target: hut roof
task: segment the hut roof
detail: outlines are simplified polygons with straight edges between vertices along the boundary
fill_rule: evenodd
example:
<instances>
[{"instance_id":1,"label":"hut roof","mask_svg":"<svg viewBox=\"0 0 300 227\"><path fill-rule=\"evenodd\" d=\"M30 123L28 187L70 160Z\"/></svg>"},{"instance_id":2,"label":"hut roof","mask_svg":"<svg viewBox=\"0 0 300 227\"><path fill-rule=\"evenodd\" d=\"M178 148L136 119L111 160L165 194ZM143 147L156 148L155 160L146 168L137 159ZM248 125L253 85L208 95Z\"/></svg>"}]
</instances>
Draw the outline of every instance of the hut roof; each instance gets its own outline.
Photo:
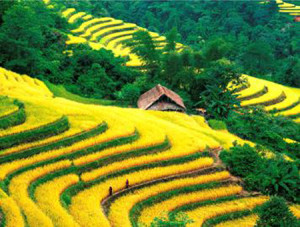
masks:
<instances>
[{"instance_id":1,"label":"hut roof","mask_svg":"<svg viewBox=\"0 0 300 227\"><path fill-rule=\"evenodd\" d=\"M154 103L158 100L164 95L166 96L174 102L179 106L185 109L187 109L186 108L182 100L179 95L165 87L159 84L153 88L141 95L138 101L138 107L142 109L147 109Z\"/></svg>"}]
</instances>

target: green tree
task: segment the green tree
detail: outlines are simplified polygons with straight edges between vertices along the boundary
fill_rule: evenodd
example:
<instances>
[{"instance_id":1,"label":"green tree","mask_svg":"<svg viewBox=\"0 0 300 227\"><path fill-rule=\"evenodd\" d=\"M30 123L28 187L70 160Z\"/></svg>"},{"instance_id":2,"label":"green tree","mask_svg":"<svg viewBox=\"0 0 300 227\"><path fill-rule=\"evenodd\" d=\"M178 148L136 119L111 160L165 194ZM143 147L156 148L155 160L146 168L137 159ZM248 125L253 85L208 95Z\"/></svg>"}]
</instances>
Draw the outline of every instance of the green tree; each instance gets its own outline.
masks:
<instances>
[{"instance_id":1,"label":"green tree","mask_svg":"<svg viewBox=\"0 0 300 227\"><path fill-rule=\"evenodd\" d=\"M136 86L132 84L128 84L124 85L120 92L120 99L124 101L129 103L130 104L135 106L138 99L140 95L140 91L139 87Z\"/></svg>"},{"instance_id":2,"label":"green tree","mask_svg":"<svg viewBox=\"0 0 300 227\"><path fill-rule=\"evenodd\" d=\"M292 213L283 198L274 196L268 201L261 206L258 210L258 214L259 218L255 226L258 227L292 227L299 226L299 221L297 221L297 219Z\"/></svg>"},{"instance_id":3,"label":"green tree","mask_svg":"<svg viewBox=\"0 0 300 227\"><path fill-rule=\"evenodd\" d=\"M245 69L250 72L250 74L258 75L260 73L264 74L268 72L272 68L274 61L274 57L272 52L273 52L271 47L268 43L259 41L256 42L251 44L246 48L246 49L244 53L241 58L241 60L243 63Z\"/></svg>"},{"instance_id":4,"label":"green tree","mask_svg":"<svg viewBox=\"0 0 300 227\"><path fill-rule=\"evenodd\" d=\"M140 30L134 33L133 32L133 37L131 41L125 42L125 45L131 48L132 53L133 53L140 57L144 66L151 78L154 78L160 71L160 53L161 52L156 49L157 45L156 44L150 35L147 31Z\"/></svg>"},{"instance_id":5,"label":"green tree","mask_svg":"<svg viewBox=\"0 0 300 227\"><path fill-rule=\"evenodd\" d=\"M204 69L196 79L195 84L202 84L202 87L196 88L195 89L198 93L197 97L196 95L197 101L195 102L195 106L205 108L210 116L219 119L225 119L231 111L239 107L240 103L237 97L234 93L235 91L234 86L240 85L244 81L241 79L241 75L235 65L229 61L225 59L220 59L220 60L211 62L208 67Z\"/></svg>"}]
</instances>

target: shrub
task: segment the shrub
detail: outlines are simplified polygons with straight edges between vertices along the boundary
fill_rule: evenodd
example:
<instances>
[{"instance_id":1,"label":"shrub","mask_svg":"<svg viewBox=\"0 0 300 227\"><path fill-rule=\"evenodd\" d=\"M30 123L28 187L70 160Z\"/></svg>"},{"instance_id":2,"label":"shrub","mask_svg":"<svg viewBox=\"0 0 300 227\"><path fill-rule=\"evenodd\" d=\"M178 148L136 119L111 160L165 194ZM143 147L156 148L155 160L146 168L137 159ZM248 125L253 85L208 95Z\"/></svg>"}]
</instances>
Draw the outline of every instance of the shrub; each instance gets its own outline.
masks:
<instances>
[{"instance_id":1,"label":"shrub","mask_svg":"<svg viewBox=\"0 0 300 227\"><path fill-rule=\"evenodd\" d=\"M252 172L245 178L246 188L252 190L259 190L264 194L273 195L277 195L282 196L288 200L295 202L299 202L299 190L298 190L300 183L299 170L297 166L294 162L290 162L283 159L283 158L278 157L274 159L264 159L261 165Z\"/></svg>"},{"instance_id":2,"label":"shrub","mask_svg":"<svg viewBox=\"0 0 300 227\"><path fill-rule=\"evenodd\" d=\"M223 121L213 119L209 119L211 120L208 120L209 125L212 129L219 130L226 130L227 128L226 123Z\"/></svg>"},{"instance_id":3,"label":"shrub","mask_svg":"<svg viewBox=\"0 0 300 227\"><path fill-rule=\"evenodd\" d=\"M220 155L220 157L225 164L229 167L232 173L232 174L244 177L248 175L256 169L259 168L262 162L262 159L256 149L252 147L247 144L246 144L242 146L241 145L237 145L233 147L228 151L223 151Z\"/></svg>"},{"instance_id":4,"label":"shrub","mask_svg":"<svg viewBox=\"0 0 300 227\"><path fill-rule=\"evenodd\" d=\"M288 227L292 227L299 226L300 223L297 221L296 217L292 214L287 205L284 199L280 197L272 197L269 201L262 205L258 211L259 218L255 226L260 227L268 227L266 226L275 227L279 227L283 226Z\"/></svg>"},{"instance_id":5,"label":"shrub","mask_svg":"<svg viewBox=\"0 0 300 227\"><path fill-rule=\"evenodd\" d=\"M223 151L220 156L220 157L234 175L243 177L245 182L245 188L248 190L255 190L268 195L279 195L290 201L299 202L299 192L298 188L300 184L300 179L298 167L296 162L286 161L282 155L278 155L274 158L266 158L262 156L264 154L261 147L258 146L254 148L249 146L248 144L242 145L244 146L237 145L233 147L228 151Z\"/></svg>"},{"instance_id":6,"label":"shrub","mask_svg":"<svg viewBox=\"0 0 300 227\"><path fill-rule=\"evenodd\" d=\"M140 89L136 86L132 84L126 84L121 90L121 99L131 104L135 104L140 94Z\"/></svg>"}]
</instances>

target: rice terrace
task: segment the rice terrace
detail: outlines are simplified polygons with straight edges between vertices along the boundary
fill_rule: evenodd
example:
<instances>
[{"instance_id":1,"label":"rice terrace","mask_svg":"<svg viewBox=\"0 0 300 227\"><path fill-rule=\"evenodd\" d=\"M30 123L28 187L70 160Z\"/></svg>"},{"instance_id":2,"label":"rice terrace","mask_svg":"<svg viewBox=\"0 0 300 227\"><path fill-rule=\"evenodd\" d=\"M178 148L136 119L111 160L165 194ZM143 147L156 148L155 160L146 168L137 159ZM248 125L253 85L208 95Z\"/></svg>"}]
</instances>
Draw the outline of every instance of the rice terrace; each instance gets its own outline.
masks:
<instances>
[{"instance_id":1,"label":"rice terrace","mask_svg":"<svg viewBox=\"0 0 300 227\"><path fill-rule=\"evenodd\" d=\"M299 174L300 142L300 2L291 0L227 1L216 0L178 1L132 0L128 1L68 0L1 0L0 8L0 226L15 227L130 227L190 227L195 226L212 227L295 227L300 226L300 178Z\"/></svg>"}]
</instances>

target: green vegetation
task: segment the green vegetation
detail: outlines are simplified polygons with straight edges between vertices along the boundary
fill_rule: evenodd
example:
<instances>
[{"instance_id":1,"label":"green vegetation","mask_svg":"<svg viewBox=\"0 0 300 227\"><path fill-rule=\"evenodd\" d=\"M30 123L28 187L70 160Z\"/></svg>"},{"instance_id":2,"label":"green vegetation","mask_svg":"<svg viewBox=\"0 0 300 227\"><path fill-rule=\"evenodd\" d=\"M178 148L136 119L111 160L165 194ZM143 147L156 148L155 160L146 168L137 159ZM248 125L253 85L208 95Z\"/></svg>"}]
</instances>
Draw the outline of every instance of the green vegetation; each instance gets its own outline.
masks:
<instances>
[{"instance_id":1,"label":"green vegetation","mask_svg":"<svg viewBox=\"0 0 300 227\"><path fill-rule=\"evenodd\" d=\"M55 142L42 145L36 147L32 147L28 149L23 150L16 153L9 154L4 156L0 157L0 164L5 163L19 159L27 158L31 156L39 154L43 152L47 152L47 151L72 145L73 144L82 140L90 138L100 134L106 131L107 129L107 124L103 123L92 129L69 137L66 137L62 139Z\"/></svg>"},{"instance_id":2,"label":"green vegetation","mask_svg":"<svg viewBox=\"0 0 300 227\"><path fill-rule=\"evenodd\" d=\"M86 4L91 6L95 9L106 9L101 11L102 15L107 15L127 21L135 23L152 31L160 33L166 33L175 27L179 34L176 41L178 41L193 48L194 50L207 51L211 60L221 54L230 60L235 62L242 72L254 76L296 87L300 86L299 76L300 68L299 42L298 35L300 23L293 23L293 17L278 12L278 8L275 1L271 1L266 4L260 4L256 1L190 1L174 2L170 1L160 2L150 1L124 2L104 1L94 5L90 0L85 0ZM211 46L214 46L213 51L209 51Z\"/></svg>"},{"instance_id":3,"label":"green vegetation","mask_svg":"<svg viewBox=\"0 0 300 227\"><path fill-rule=\"evenodd\" d=\"M254 211L248 210L241 210L243 211L239 211L223 215L221 215L211 219L208 219L205 223L204 221L203 227L207 227L214 226L218 224L226 221L243 217L251 214Z\"/></svg>"},{"instance_id":4,"label":"green vegetation","mask_svg":"<svg viewBox=\"0 0 300 227\"><path fill-rule=\"evenodd\" d=\"M100 99L88 98L77 95L70 92L62 85L56 85L46 81L45 83L49 89L56 97L60 97L64 98L81 103L87 104L104 105L115 105L115 101L109 100Z\"/></svg>"},{"instance_id":5,"label":"green vegetation","mask_svg":"<svg viewBox=\"0 0 300 227\"><path fill-rule=\"evenodd\" d=\"M211 128L215 130L226 130L227 128L226 123L223 121L213 119L209 119L211 120L208 120L208 123Z\"/></svg>"},{"instance_id":6,"label":"green vegetation","mask_svg":"<svg viewBox=\"0 0 300 227\"><path fill-rule=\"evenodd\" d=\"M275 227L288 226L292 227L293 226L299 226L299 222L296 217L292 214L287 205L284 199L280 197L271 197L271 199L260 207L258 210L259 218L255 226L258 227L270 226Z\"/></svg>"},{"instance_id":7,"label":"green vegetation","mask_svg":"<svg viewBox=\"0 0 300 227\"><path fill-rule=\"evenodd\" d=\"M187 215L183 213L179 213L175 217L171 217L169 214L168 218L162 217L163 218L156 217L152 222L150 226L153 227L184 227L188 224L193 222Z\"/></svg>"},{"instance_id":8,"label":"green vegetation","mask_svg":"<svg viewBox=\"0 0 300 227\"><path fill-rule=\"evenodd\" d=\"M18 106L18 110L6 116L2 117L0 117L0 129L6 129L10 127L11 127L24 123L26 119L26 112L25 114L24 104L16 100L14 100L13 104Z\"/></svg>"},{"instance_id":9,"label":"green vegetation","mask_svg":"<svg viewBox=\"0 0 300 227\"><path fill-rule=\"evenodd\" d=\"M177 196L181 194L185 194L200 191L206 189L211 189L220 186L224 185L224 183L217 182L213 182L211 183L201 184L183 187L169 191L167 191L151 197L145 200L139 202L134 205L131 209L129 215L132 226L137 227L138 225L138 219L143 209L144 209L148 206L151 206L157 203L159 203L169 199L175 196ZM177 217L175 216L176 217L169 216L171 217L171 221L175 219L172 219ZM154 223L160 219L156 220L154 218Z\"/></svg>"},{"instance_id":10,"label":"green vegetation","mask_svg":"<svg viewBox=\"0 0 300 227\"><path fill-rule=\"evenodd\" d=\"M4 149L24 143L30 142L53 136L61 133L69 129L69 124L68 120L66 116L64 116L54 122L53 122L35 129L24 131L20 133L4 136L0 138L0 149Z\"/></svg>"},{"instance_id":11,"label":"green vegetation","mask_svg":"<svg viewBox=\"0 0 300 227\"><path fill-rule=\"evenodd\" d=\"M104 181L111 178L123 175L130 173L136 172L140 170L158 167L180 164L191 161L195 160L201 157L206 157L211 155L207 152L203 152L199 153L200 152L192 154L186 156L177 158L173 158L168 160L153 162L149 164L145 164L136 166L129 168L117 171L112 173L88 182L80 182L77 184L66 189L61 195L61 200L66 207L71 203L71 198L78 193L83 190L87 188L89 188L96 184ZM152 146L154 147L148 147L149 151L150 149L157 150L156 146ZM169 143L168 146L163 148L164 149L170 148L169 147Z\"/></svg>"},{"instance_id":12,"label":"green vegetation","mask_svg":"<svg viewBox=\"0 0 300 227\"><path fill-rule=\"evenodd\" d=\"M246 144L242 146L237 145L226 151L221 152L220 158L227 166L232 174L242 177L245 183L246 189L252 191L259 191L267 195L279 195L290 201L299 202L299 193L297 189L300 183L299 171L297 163L285 160L280 154L272 158L266 157L266 150L261 147L251 147Z\"/></svg>"},{"instance_id":13,"label":"green vegetation","mask_svg":"<svg viewBox=\"0 0 300 227\"><path fill-rule=\"evenodd\" d=\"M300 125L285 117L281 116L274 116L265 112L262 108L256 107L248 110L243 109L239 110L242 114L236 112L232 112L226 121L227 126L230 132L235 134L244 139L246 139L265 146L275 152L284 153L288 155L293 158L299 158L300 143ZM297 141L294 143L288 143L283 139L287 138Z\"/></svg>"}]
</instances>

